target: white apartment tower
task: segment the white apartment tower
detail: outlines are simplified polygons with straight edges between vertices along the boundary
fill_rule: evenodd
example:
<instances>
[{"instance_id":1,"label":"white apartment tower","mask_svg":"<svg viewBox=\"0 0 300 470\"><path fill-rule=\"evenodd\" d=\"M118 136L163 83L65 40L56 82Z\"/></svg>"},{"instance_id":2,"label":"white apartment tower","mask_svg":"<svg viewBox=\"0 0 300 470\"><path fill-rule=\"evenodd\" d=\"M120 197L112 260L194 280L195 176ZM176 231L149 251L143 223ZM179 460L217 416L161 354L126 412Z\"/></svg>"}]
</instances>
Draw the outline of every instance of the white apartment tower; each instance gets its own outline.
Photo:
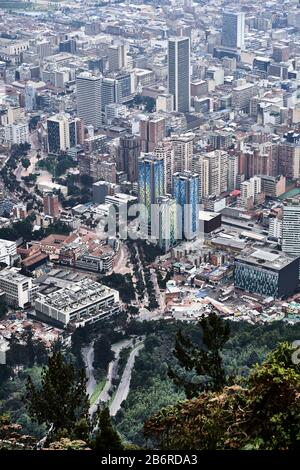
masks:
<instances>
[{"instance_id":1,"label":"white apartment tower","mask_svg":"<svg viewBox=\"0 0 300 470\"><path fill-rule=\"evenodd\" d=\"M284 206L283 213L282 238L282 250L283 252L297 256L300 256L300 204L295 202Z\"/></svg>"}]
</instances>

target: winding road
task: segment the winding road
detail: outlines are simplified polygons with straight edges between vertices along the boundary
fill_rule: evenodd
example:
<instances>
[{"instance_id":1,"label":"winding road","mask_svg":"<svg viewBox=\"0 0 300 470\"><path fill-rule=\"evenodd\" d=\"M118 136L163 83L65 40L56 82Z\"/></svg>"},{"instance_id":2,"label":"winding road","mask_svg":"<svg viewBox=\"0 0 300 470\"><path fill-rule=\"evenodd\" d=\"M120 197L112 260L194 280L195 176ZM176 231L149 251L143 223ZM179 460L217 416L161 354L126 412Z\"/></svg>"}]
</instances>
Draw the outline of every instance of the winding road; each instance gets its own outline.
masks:
<instances>
[{"instance_id":1,"label":"winding road","mask_svg":"<svg viewBox=\"0 0 300 470\"><path fill-rule=\"evenodd\" d=\"M118 359L119 359L120 351L124 348L132 345L132 339L126 339L112 345L112 349L115 354L114 360L109 363L106 381L105 385L94 404L90 406L89 412L91 416L95 413L100 402L105 402L111 399L109 392L112 386L112 381L116 374ZM86 366L86 375L88 379L87 389L90 397L93 393L96 385L96 381L94 377L93 360L93 352L91 354L91 348L93 350L93 345L90 345L82 350L83 354L84 361Z\"/></svg>"},{"instance_id":2,"label":"winding road","mask_svg":"<svg viewBox=\"0 0 300 470\"><path fill-rule=\"evenodd\" d=\"M135 359L139 352L144 346L143 342L139 342L130 353L128 360L126 365L120 382L113 400L110 406L110 415L115 416L118 411L121 407L122 402L127 398L129 392L132 370L134 365Z\"/></svg>"}]
</instances>

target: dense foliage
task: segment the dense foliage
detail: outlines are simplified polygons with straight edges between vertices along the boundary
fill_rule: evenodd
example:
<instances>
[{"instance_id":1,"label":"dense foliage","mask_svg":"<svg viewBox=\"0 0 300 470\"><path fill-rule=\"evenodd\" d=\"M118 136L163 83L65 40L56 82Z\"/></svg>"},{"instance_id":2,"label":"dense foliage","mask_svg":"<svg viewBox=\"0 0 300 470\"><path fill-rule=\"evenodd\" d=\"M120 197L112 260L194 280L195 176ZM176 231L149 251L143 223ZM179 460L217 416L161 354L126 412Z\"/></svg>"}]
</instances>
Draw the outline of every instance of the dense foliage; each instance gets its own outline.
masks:
<instances>
[{"instance_id":1,"label":"dense foliage","mask_svg":"<svg viewBox=\"0 0 300 470\"><path fill-rule=\"evenodd\" d=\"M128 397L115 419L117 428L124 438L138 445L146 445L141 432L144 421L162 408L177 402L185 397L184 393L176 387L168 376L168 368L170 364L176 371L177 363L172 353L174 347L176 334L179 328L190 337L195 345L201 345L202 343L199 327L195 324L175 323L168 323L164 321L146 322L132 321L127 328L127 333L140 335L147 334L145 345L136 359L132 375L131 386ZM230 323L231 335L223 350L222 355L227 376L234 376L247 377L251 369L256 363L261 364L265 359L267 354L272 350L282 341L292 342L300 336L300 324L288 325L282 322L275 322L269 325L259 324L253 325L243 322ZM197 380L197 374L193 373L188 376L190 380Z\"/></svg>"},{"instance_id":2,"label":"dense foliage","mask_svg":"<svg viewBox=\"0 0 300 470\"><path fill-rule=\"evenodd\" d=\"M244 381L243 386L224 387L220 392L204 392L194 399L180 402L171 407L163 409L145 423L144 429L146 437L155 438L162 449L175 450L261 449L266 450L273 450L300 449L300 364L295 364L292 360L293 350L288 343L282 343L265 361L262 365L254 367L249 376Z\"/></svg>"}]
</instances>

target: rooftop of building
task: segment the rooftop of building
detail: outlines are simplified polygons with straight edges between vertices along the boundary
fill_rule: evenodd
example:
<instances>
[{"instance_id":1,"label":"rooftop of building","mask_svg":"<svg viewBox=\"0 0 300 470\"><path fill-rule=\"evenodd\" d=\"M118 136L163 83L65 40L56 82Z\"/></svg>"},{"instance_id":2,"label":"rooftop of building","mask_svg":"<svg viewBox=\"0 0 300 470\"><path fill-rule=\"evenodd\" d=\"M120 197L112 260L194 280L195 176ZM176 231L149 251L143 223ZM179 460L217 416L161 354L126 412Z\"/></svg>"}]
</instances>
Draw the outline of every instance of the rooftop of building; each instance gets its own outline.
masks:
<instances>
[{"instance_id":1,"label":"rooftop of building","mask_svg":"<svg viewBox=\"0 0 300 470\"><path fill-rule=\"evenodd\" d=\"M278 271L284 268L293 262L298 258L273 249L259 248L254 246L246 249L236 257L236 261L246 262L246 263L260 267Z\"/></svg>"},{"instance_id":2,"label":"rooftop of building","mask_svg":"<svg viewBox=\"0 0 300 470\"><path fill-rule=\"evenodd\" d=\"M69 313L110 295L117 292L116 291L105 286L88 278L83 278L75 283L71 282L63 287L47 294L41 293L38 296L37 300L42 302L53 308L64 311L64 313Z\"/></svg>"},{"instance_id":3,"label":"rooftop of building","mask_svg":"<svg viewBox=\"0 0 300 470\"><path fill-rule=\"evenodd\" d=\"M210 211L204 211L200 210L199 213L199 219L205 221L209 221L220 215L221 214Z\"/></svg>"}]
</instances>

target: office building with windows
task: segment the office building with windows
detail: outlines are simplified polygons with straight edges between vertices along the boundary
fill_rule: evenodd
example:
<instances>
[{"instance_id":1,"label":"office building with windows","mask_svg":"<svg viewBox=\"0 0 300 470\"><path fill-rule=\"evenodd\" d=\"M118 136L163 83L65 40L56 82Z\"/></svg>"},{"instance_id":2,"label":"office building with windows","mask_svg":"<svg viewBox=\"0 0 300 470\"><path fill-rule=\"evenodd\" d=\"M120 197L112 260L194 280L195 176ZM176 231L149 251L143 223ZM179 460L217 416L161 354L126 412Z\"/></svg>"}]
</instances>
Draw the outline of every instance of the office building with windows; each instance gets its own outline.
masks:
<instances>
[{"instance_id":1,"label":"office building with windows","mask_svg":"<svg viewBox=\"0 0 300 470\"><path fill-rule=\"evenodd\" d=\"M141 211L142 229L146 235L151 233L151 223L152 205L156 204L158 197L164 195L164 162L163 158L152 153L145 153L140 159L138 165L138 183L139 203L143 205L144 209Z\"/></svg>"},{"instance_id":2,"label":"office building with windows","mask_svg":"<svg viewBox=\"0 0 300 470\"><path fill-rule=\"evenodd\" d=\"M235 260L234 279L235 287L250 292L265 296L272 297L276 299L285 298L293 294L297 288L299 283L299 258L297 257L285 254L279 251L263 249L252 247L243 251Z\"/></svg>"},{"instance_id":3,"label":"office building with windows","mask_svg":"<svg viewBox=\"0 0 300 470\"><path fill-rule=\"evenodd\" d=\"M173 196L176 200L178 212L177 218L178 230L178 236L189 240L195 238L198 232L199 224L198 204L199 198L199 175L189 171L183 173L178 172L173 175Z\"/></svg>"},{"instance_id":4,"label":"office building with windows","mask_svg":"<svg viewBox=\"0 0 300 470\"><path fill-rule=\"evenodd\" d=\"M177 38L171 38L168 42L168 92L174 96L174 109L175 111L184 113L189 112L190 108L190 38L186 37L181 37Z\"/></svg>"},{"instance_id":5,"label":"office building with windows","mask_svg":"<svg viewBox=\"0 0 300 470\"><path fill-rule=\"evenodd\" d=\"M84 120L85 125L92 125L96 130L100 127L102 122L101 111L101 84L102 80L100 76L95 76L88 72L83 72L76 77L77 110L77 116Z\"/></svg>"},{"instance_id":6,"label":"office building with windows","mask_svg":"<svg viewBox=\"0 0 300 470\"><path fill-rule=\"evenodd\" d=\"M245 41L245 14L242 12L230 12L228 11L223 14L222 40L222 46L232 49L243 49Z\"/></svg>"}]
</instances>

